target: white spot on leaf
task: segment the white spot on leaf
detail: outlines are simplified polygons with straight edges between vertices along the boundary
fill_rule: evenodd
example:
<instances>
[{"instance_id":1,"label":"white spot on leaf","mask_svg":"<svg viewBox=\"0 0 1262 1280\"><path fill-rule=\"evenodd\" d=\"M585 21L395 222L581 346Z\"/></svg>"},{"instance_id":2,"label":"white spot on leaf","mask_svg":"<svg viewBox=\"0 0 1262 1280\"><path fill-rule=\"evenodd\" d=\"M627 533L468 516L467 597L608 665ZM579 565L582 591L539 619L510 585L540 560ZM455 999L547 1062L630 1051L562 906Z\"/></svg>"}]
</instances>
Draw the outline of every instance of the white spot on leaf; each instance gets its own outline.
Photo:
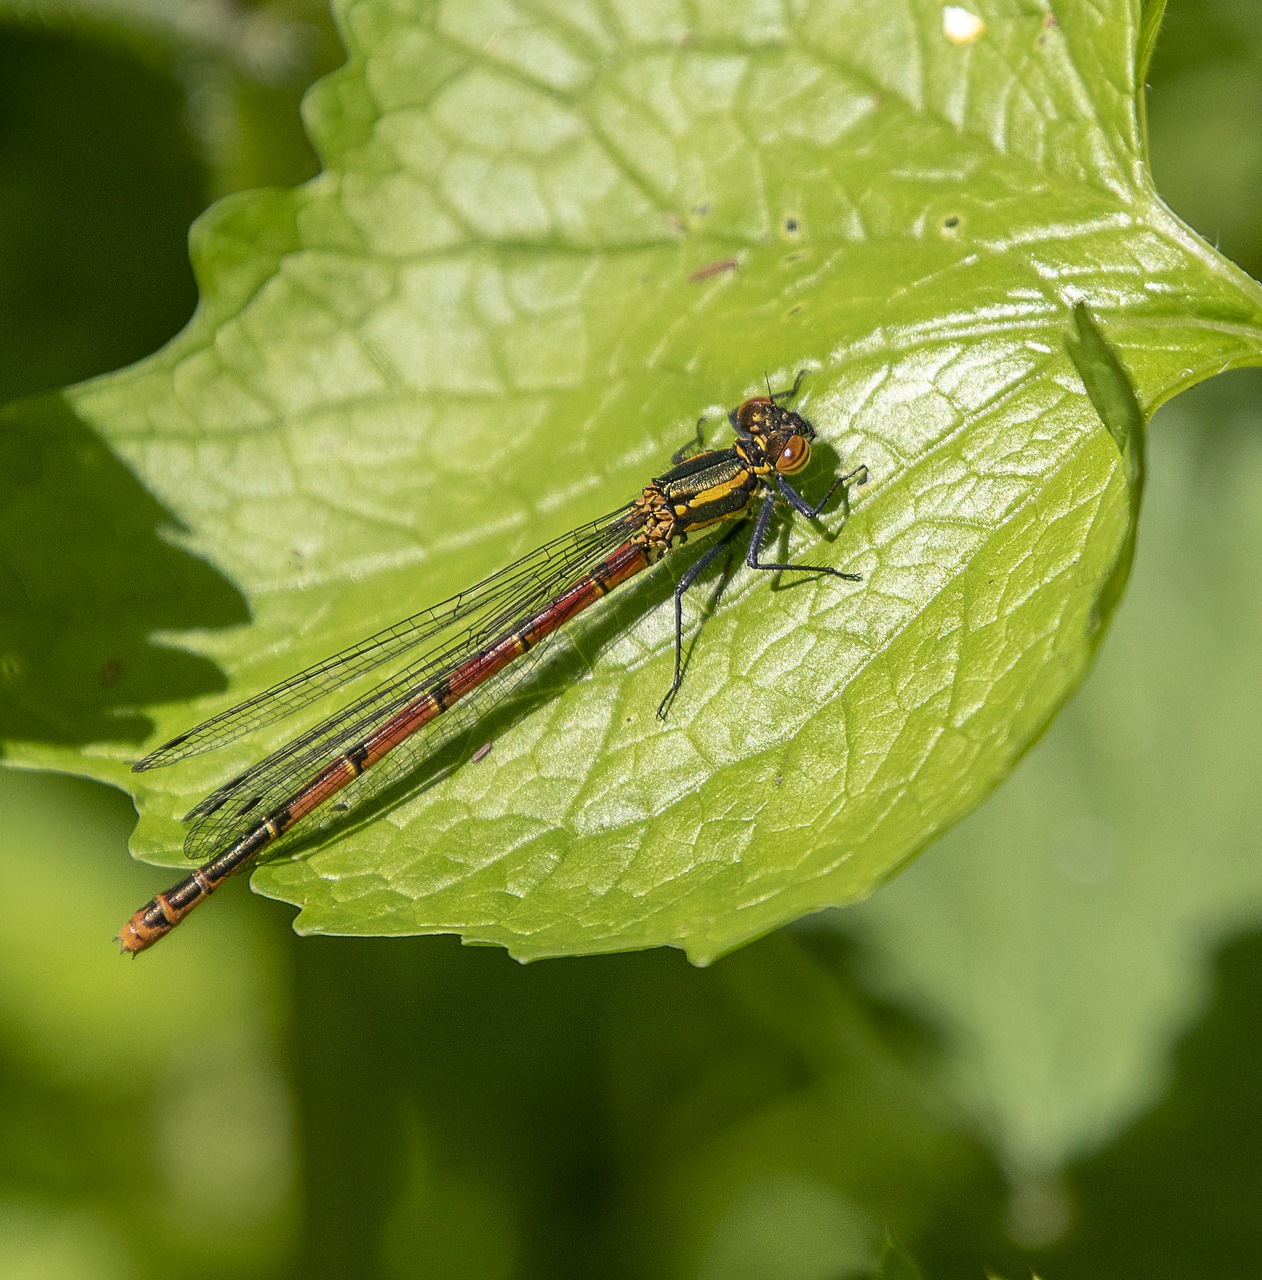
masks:
<instances>
[{"instance_id":1,"label":"white spot on leaf","mask_svg":"<svg viewBox=\"0 0 1262 1280\"><path fill-rule=\"evenodd\" d=\"M983 19L965 8L954 5L944 5L942 13L943 32L947 39L956 44L961 45L971 44L984 34L986 25Z\"/></svg>"}]
</instances>

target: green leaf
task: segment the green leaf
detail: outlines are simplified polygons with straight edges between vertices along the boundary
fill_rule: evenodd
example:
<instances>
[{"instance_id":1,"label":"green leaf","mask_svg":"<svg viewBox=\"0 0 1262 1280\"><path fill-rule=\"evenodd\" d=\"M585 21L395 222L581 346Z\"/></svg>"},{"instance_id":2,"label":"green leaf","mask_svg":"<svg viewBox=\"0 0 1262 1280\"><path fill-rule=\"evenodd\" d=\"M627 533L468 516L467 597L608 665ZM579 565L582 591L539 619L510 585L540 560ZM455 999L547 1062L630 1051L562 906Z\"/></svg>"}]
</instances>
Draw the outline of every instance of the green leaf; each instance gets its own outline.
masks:
<instances>
[{"instance_id":1,"label":"green leaf","mask_svg":"<svg viewBox=\"0 0 1262 1280\"><path fill-rule=\"evenodd\" d=\"M789 553L863 574L860 587L740 574L703 630L667 726L654 713L671 674L670 569L646 576L576 624L537 679L538 696L470 736L494 751L254 876L256 888L301 905L300 931L381 934L452 930L532 956L675 944L702 962L807 911L860 898L978 803L1009 770L1087 671L1134 523L1123 464L1062 338L1081 302L1143 413L1214 371L1262 360L1262 291L1174 219L1152 192L1142 154L1137 60L1151 44L1139 0L973 5L986 27L971 44L953 43L929 0L828 0L806 5L446 5L359 0L341 8L351 61L308 96L306 116L325 171L305 188L226 200L197 225L192 249L203 305L182 338L143 365L9 416L38 439L100 436L130 469L94 498L124 508L134 476L154 499L132 536L161 575L162 621L195 656L170 659L170 702L153 707L151 651L119 622L116 664L82 668L17 630L0 670L15 704L124 707L126 680L144 688L157 742L334 649L456 591L540 542L627 500L686 439L696 418L809 368L801 403L825 442L804 491L819 493L831 467L867 463L872 478L836 539L799 521L784 533ZM283 737L278 728L139 783L138 853L178 865L182 811ZM128 782L135 718L78 754L54 733L24 732L18 759ZM16 578L71 586L44 548L21 547ZM27 508L53 510L58 474L28 477ZM210 563L226 581L213 608L195 585ZM231 584L249 604L251 625L232 627ZM205 697L207 659L226 672L227 689ZM114 555L119 536L101 519L101 546ZM98 671L123 672L102 696Z\"/></svg>"}]
</instances>

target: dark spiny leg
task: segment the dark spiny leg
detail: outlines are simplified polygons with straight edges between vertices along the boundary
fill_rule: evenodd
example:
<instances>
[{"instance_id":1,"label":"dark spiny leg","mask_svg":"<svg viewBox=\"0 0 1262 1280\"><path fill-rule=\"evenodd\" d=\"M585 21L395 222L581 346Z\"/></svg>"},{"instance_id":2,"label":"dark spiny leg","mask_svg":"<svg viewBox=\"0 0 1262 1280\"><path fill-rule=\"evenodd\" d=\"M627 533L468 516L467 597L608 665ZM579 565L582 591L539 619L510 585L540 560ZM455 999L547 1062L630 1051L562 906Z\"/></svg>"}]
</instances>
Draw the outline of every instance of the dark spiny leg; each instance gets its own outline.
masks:
<instances>
[{"instance_id":1,"label":"dark spiny leg","mask_svg":"<svg viewBox=\"0 0 1262 1280\"><path fill-rule=\"evenodd\" d=\"M697 419L694 439L679 448L672 456L673 465L679 465L689 457L704 450L704 445L701 428L706 419L704 415Z\"/></svg>"},{"instance_id":2,"label":"dark spiny leg","mask_svg":"<svg viewBox=\"0 0 1262 1280\"><path fill-rule=\"evenodd\" d=\"M844 515L849 517L848 487L852 484L856 486L866 483L868 478L867 466L860 466L850 473L835 480L818 504L811 506L789 483L782 475L777 475L778 488L794 510L810 519L818 518L837 489L845 487L847 491L843 496Z\"/></svg>"},{"instance_id":3,"label":"dark spiny leg","mask_svg":"<svg viewBox=\"0 0 1262 1280\"><path fill-rule=\"evenodd\" d=\"M675 626L675 670L672 685L659 705L658 716L662 721L666 719L670 704L681 686L683 677L683 646L682 601L684 595L697 579L725 550L730 554L730 543L742 524L737 523L713 546L707 549L683 574L674 592ZM718 594L722 593L722 582Z\"/></svg>"},{"instance_id":4,"label":"dark spiny leg","mask_svg":"<svg viewBox=\"0 0 1262 1280\"><path fill-rule=\"evenodd\" d=\"M793 571L822 573L850 581L861 581L860 575L840 571L830 567L799 564L761 562L758 557L766 537L775 504L775 493L767 492L764 497L750 542L746 563L751 569L773 571ZM799 498L805 508L805 502Z\"/></svg>"},{"instance_id":5,"label":"dark spiny leg","mask_svg":"<svg viewBox=\"0 0 1262 1280\"><path fill-rule=\"evenodd\" d=\"M773 402L777 402L783 399L795 399L799 388L808 371L803 369L797 373L794 384L791 389L769 394Z\"/></svg>"}]
</instances>

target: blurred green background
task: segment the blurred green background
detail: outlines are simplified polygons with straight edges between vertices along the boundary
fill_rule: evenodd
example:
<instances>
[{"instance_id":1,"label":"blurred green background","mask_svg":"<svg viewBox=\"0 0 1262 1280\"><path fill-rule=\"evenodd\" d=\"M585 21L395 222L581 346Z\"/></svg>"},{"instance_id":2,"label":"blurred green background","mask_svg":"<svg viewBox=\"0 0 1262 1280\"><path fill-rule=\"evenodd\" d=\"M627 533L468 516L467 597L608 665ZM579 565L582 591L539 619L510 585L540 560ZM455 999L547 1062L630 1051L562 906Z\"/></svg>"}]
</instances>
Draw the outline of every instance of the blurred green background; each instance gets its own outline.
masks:
<instances>
[{"instance_id":1,"label":"blurred green background","mask_svg":"<svg viewBox=\"0 0 1262 1280\"><path fill-rule=\"evenodd\" d=\"M126 796L77 779L0 772L0 1280L155 1276L696 1277L700 1280L828 1280L872 1274L891 1230L932 1280L960 1277L1257 1277L1262 1265L1262 789L1257 784L1262 694L1262 375L1220 378L1162 410L1151 433L1151 479L1132 584L1092 678L999 795L861 908L808 921L699 972L673 952L518 965L496 950L463 948L452 940L296 940L286 910L235 885L156 963L121 963L109 938L158 880L125 852L134 813ZM186 246L188 222L217 195L302 180L316 171L297 116L302 89L342 56L326 11L316 0L0 2L0 402L91 376L140 358L179 329L196 303ZM1262 30L1253 0L1172 0L1150 80L1151 156L1158 187L1181 215L1257 278L1262 273Z\"/></svg>"}]
</instances>

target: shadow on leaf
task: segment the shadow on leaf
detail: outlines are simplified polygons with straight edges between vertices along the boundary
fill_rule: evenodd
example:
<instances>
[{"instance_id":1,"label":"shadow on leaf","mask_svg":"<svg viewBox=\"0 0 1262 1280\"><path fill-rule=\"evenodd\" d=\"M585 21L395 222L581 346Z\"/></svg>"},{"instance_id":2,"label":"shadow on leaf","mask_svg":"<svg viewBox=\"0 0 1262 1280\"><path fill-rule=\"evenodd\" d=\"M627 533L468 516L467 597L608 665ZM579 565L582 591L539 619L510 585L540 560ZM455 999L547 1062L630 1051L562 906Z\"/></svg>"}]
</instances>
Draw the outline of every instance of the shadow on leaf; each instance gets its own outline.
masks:
<instances>
[{"instance_id":1,"label":"shadow on leaf","mask_svg":"<svg viewBox=\"0 0 1262 1280\"><path fill-rule=\"evenodd\" d=\"M157 702L187 699L223 689L227 683L219 669L206 659L157 644L150 638L152 631L227 627L248 621L248 607L238 590L212 567L171 543L162 532L175 526L174 519L57 394L18 403L0 412L0 596L6 603L0 614L0 738L69 745L108 740L140 743L150 730L150 721L134 708Z\"/></svg>"}]
</instances>

